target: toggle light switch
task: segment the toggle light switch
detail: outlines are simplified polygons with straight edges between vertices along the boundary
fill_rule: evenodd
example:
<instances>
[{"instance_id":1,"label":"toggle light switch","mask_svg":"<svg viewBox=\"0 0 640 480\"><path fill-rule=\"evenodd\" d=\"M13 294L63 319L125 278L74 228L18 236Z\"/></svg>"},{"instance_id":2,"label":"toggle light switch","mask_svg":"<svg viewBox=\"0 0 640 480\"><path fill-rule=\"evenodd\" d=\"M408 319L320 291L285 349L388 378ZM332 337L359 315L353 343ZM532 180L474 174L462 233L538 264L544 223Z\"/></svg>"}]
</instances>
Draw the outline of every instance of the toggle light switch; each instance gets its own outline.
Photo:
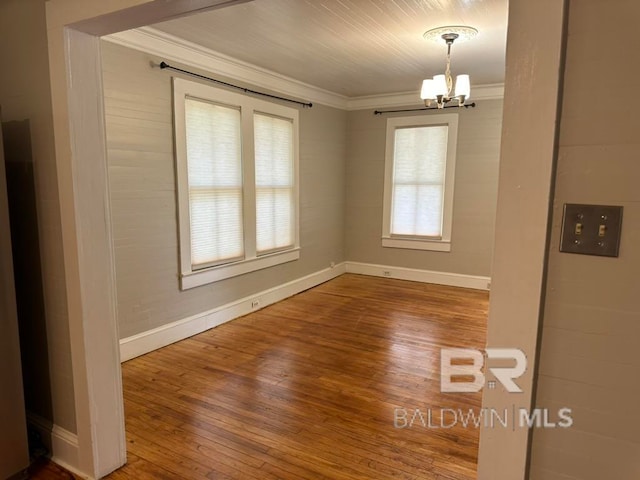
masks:
<instances>
[{"instance_id":1,"label":"toggle light switch","mask_svg":"<svg viewBox=\"0 0 640 480\"><path fill-rule=\"evenodd\" d=\"M598 233L599 237L605 237L606 232L607 228L606 225L602 224L599 227L599 231Z\"/></svg>"},{"instance_id":2,"label":"toggle light switch","mask_svg":"<svg viewBox=\"0 0 640 480\"><path fill-rule=\"evenodd\" d=\"M561 252L603 256L617 257L619 252L623 207L617 206L564 204L564 211L560 249Z\"/></svg>"}]
</instances>

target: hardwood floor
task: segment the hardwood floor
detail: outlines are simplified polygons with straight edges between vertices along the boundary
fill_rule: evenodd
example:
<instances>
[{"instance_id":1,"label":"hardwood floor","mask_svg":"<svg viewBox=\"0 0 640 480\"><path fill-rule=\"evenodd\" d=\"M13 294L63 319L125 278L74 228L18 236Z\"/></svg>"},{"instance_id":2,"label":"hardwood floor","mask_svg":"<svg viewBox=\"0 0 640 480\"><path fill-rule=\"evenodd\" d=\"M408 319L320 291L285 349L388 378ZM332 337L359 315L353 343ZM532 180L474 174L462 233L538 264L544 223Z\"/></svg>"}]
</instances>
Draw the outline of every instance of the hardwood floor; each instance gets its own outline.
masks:
<instances>
[{"instance_id":1,"label":"hardwood floor","mask_svg":"<svg viewBox=\"0 0 640 480\"><path fill-rule=\"evenodd\" d=\"M31 465L28 470L28 478L31 479L60 480L77 480L78 478L63 468L45 458L40 458Z\"/></svg>"},{"instance_id":2,"label":"hardwood floor","mask_svg":"<svg viewBox=\"0 0 640 480\"><path fill-rule=\"evenodd\" d=\"M123 372L129 464L107 478L114 479L215 479L352 480L356 479L455 480L475 479L479 430L469 427L440 428L441 408L479 411L481 394L444 394L440 392L439 363L440 347L485 347L488 292L354 275L344 275L318 287L207 332L123 364ZM433 414L430 427L425 425L429 408Z\"/></svg>"}]
</instances>

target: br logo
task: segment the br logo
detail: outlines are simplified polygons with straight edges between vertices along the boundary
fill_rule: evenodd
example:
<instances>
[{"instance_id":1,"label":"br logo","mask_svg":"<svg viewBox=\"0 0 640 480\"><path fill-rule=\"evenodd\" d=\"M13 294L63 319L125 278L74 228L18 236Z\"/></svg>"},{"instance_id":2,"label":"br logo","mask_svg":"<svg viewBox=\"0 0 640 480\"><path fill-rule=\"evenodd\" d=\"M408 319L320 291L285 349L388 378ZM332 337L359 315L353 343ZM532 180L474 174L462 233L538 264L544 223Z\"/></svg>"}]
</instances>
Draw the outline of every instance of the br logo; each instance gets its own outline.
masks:
<instances>
[{"instance_id":1,"label":"br logo","mask_svg":"<svg viewBox=\"0 0 640 480\"><path fill-rule=\"evenodd\" d=\"M485 355L481 350L462 348L441 349L441 392L478 392L485 386L485 376L482 371L485 361ZM521 393L522 389L513 381L525 373L527 365L527 360L523 351L519 349L507 348L487 348L485 351L487 359L515 360L515 365L511 367L488 367L488 369L509 393ZM452 381L452 377L461 377L472 377L473 381ZM495 387L495 382L489 382L490 389ZM455 359L456 363L452 364Z\"/></svg>"}]
</instances>

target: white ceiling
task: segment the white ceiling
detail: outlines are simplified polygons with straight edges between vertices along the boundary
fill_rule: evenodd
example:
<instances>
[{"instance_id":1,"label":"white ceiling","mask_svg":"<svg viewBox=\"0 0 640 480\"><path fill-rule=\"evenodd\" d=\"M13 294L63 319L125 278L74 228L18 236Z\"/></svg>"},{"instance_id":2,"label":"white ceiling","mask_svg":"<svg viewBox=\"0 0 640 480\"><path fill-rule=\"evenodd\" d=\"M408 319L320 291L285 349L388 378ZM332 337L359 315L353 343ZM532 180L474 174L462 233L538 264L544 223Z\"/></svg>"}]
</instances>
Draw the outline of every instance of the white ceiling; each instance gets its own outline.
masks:
<instances>
[{"instance_id":1,"label":"white ceiling","mask_svg":"<svg viewBox=\"0 0 640 480\"><path fill-rule=\"evenodd\" d=\"M415 91L419 90L422 79L444 71L446 46L423 40L422 35L426 30L445 25L471 25L479 30L478 36L471 41L454 45L452 49L452 74L469 73L473 85L484 85L504 82L504 70L508 0L255 0L246 3L153 25L157 29L237 59L348 97Z\"/></svg>"}]
</instances>

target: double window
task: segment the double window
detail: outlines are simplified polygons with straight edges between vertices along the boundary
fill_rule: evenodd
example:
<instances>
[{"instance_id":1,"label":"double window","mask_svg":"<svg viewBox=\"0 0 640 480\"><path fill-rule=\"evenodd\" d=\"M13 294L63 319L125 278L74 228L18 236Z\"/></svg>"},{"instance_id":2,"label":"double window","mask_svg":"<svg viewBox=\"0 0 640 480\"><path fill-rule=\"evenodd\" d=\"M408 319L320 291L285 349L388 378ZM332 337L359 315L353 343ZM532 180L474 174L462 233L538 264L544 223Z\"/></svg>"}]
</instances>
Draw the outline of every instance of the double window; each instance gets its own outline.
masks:
<instances>
[{"instance_id":1,"label":"double window","mask_svg":"<svg viewBox=\"0 0 640 480\"><path fill-rule=\"evenodd\" d=\"M384 199L384 211L382 245L388 247L442 251L450 251L453 207L453 195L457 131L457 114L439 114L418 116L391 118L387 122Z\"/></svg>"},{"instance_id":2,"label":"double window","mask_svg":"<svg viewBox=\"0 0 640 480\"><path fill-rule=\"evenodd\" d=\"M174 112L176 144L181 270L181 287L186 289L286 262L299 259L297 162L298 152L298 114L297 110L190 81L174 78Z\"/></svg>"}]
</instances>

